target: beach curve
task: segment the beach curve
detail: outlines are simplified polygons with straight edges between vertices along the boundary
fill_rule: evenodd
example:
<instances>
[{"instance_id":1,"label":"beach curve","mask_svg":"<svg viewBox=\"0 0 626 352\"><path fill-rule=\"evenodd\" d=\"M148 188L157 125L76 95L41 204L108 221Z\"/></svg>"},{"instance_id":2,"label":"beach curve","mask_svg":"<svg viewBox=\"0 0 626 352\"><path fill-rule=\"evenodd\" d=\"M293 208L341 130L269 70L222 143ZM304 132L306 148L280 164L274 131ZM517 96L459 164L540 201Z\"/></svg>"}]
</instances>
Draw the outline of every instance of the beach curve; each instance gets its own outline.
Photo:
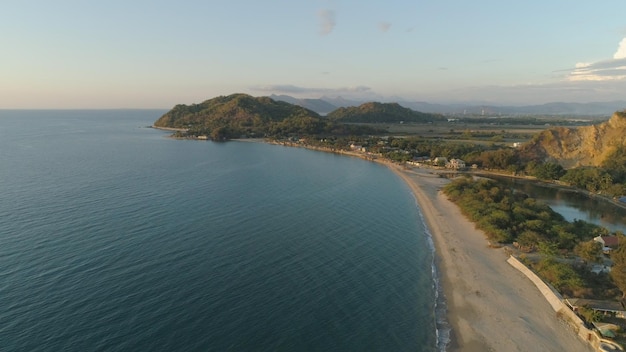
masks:
<instances>
[{"instance_id":1,"label":"beach curve","mask_svg":"<svg viewBox=\"0 0 626 352\"><path fill-rule=\"evenodd\" d=\"M566 322L560 319L532 282L506 262L507 256L502 249L489 248L485 234L460 213L460 209L441 192L441 188L449 181L432 173L432 169L405 169L398 164L384 163L408 185L416 199L432 236L435 247L436 264L447 306L447 321L451 327L450 342L446 351L592 351L591 347L579 338Z\"/></svg>"}]
</instances>

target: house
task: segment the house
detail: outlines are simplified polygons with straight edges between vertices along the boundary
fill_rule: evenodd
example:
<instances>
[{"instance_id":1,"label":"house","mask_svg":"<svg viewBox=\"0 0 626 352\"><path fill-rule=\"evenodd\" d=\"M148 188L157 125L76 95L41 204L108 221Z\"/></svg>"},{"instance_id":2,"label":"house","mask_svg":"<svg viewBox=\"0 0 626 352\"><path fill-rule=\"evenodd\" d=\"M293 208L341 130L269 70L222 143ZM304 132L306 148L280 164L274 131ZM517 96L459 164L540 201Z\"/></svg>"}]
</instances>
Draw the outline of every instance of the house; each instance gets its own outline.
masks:
<instances>
[{"instance_id":1,"label":"house","mask_svg":"<svg viewBox=\"0 0 626 352\"><path fill-rule=\"evenodd\" d=\"M363 145L358 145L353 143L350 145L350 149L354 151L361 152L365 152L367 151L366 147L361 146Z\"/></svg>"},{"instance_id":2,"label":"house","mask_svg":"<svg viewBox=\"0 0 626 352\"><path fill-rule=\"evenodd\" d=\"M626 318L626 310L620 302L616 301L597 300L589 299L569 298L565 299L566 303L571 307L575 313L579 308L584 307L588 308L606 315L606 314L610 314L616 317L621 318Z\"/></svg>"},{"instance_id":3,"label":"house","mask_svg":"<svg viewBox=\"0 0 626 352\"><path fill-rule=\"evenodd\" d=\"M619 244L619 237L617 236L598 236L594 238L593 239L593 240L602 244L603 248L603 252L608 252L613 249L617 248Z\"/></svg>"},{"instance_id":4,"label":"house","mask_svg":"<svg viewBox=\"0 0 626 352\"><path fill-rule=\"evenodd\" d=\"M464 169L466 166L464 161L460 159L451 159L448 164L448 167L454 169Z\"/></svg>"},{"instance_id":5,"label":"house","mask_svg":"<svg viewBox=\"0 0 626 352\"><path fill-rule=\"evenodd\" d=\"M416 166L420 166L430 162L430 158L426 156L422 156L418 157L413 157L413 159L412 160L407 162L407 164L408 164Z\"/></svg>"}]
</instances>

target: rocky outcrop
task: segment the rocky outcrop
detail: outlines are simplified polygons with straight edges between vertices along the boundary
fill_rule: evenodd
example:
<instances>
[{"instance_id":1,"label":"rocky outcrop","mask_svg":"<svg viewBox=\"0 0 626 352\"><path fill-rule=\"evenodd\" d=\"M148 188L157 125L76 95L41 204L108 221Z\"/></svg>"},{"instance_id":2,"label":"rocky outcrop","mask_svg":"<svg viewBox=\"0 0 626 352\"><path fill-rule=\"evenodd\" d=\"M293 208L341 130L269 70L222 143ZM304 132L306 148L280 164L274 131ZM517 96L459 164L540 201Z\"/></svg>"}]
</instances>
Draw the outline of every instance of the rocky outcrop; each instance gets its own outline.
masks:
<instances>
[{"instance_id":1,"label":"rocky outcrop","mask_svg":"<svg viewBox=\"0 0 626 352\"><path fill-rule=\"evenodd\" d=\"M608 121L595 125L574 128L558 127L548 129L540 133L529 142L522 146L522 151L539 157L546 161L558 162L565 168L584 166L600 166L620 149L626 146L626 110L614 113Z\"/></svg>"}]
</instances>

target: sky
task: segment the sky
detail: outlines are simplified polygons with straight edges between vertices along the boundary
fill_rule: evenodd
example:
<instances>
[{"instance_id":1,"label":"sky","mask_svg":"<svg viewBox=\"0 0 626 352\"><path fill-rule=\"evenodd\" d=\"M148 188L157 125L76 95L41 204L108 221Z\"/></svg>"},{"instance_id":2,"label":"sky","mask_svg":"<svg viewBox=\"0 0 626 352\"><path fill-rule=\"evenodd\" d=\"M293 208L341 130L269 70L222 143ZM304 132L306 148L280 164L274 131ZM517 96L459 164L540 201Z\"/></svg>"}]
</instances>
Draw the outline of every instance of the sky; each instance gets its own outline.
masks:
<instances>
[{"instance_id":1,"label":"sky","mask_svg":"<svg viewBox=\"0 0 626 352\"><path fill-rule=\"evenodd\" d=\"M532 0L511 2L499 0L170 0L79 1L5 0L0 11L0 109L91 108L170 108L177 104L198 103L216 96L243 93L259 96L283 94L301 98L342 97L349 99L384 101L418 101L436 103L472 102L499 105L524 105L551 102L585 102L626 100L626 0L575 1L553 0Z\"/></svg>"}]
</instances>

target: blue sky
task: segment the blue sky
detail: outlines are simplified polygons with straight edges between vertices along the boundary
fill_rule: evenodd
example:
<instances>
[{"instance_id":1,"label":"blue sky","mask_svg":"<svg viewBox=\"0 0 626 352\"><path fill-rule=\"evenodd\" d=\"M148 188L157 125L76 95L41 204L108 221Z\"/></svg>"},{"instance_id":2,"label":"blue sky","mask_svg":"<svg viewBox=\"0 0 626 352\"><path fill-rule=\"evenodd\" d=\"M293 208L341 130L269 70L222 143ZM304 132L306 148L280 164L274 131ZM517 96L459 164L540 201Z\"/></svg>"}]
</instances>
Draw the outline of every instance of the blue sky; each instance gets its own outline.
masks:
<instances>
[{"instance_id":1,"label":"blue sky","mask_svg":"<svg viewBox=\"0 0 626 352\"><path fill-rule=\"evenodd\" d=\"M605 101L626 99L626 0L576 2L555 0L514 2L483 0L370 0L214 0L36 1L7 0L0 12L0 108L169 108L178 103L195 103L217 96L240 92L256 95L286 94L298 97L342 96L346 98L384 101L471 102L520 105L560 101Z\"/></svg>"}]
</instances>

